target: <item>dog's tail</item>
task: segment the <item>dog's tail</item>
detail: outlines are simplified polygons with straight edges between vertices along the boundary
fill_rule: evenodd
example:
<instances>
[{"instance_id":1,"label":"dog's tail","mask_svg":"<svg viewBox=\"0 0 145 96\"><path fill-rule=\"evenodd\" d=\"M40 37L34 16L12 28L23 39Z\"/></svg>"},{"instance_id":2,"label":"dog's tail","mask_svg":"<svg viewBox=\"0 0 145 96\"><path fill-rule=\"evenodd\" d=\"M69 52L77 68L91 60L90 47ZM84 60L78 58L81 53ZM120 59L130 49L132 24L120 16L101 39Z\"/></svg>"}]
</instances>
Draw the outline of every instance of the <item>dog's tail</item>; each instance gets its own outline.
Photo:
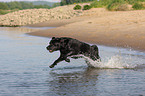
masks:
<instances>
[{"instance_id":1,"label":"dog's tail","mask_svg":"<svg viewBox=\"0 0 145 96\"><path fill-rule=\"evenodd\" d=\"M93 60L97 60L100 59L98 47L96 45L92 45L91 48L91 57Z\"/></svg>"}]
</instances>

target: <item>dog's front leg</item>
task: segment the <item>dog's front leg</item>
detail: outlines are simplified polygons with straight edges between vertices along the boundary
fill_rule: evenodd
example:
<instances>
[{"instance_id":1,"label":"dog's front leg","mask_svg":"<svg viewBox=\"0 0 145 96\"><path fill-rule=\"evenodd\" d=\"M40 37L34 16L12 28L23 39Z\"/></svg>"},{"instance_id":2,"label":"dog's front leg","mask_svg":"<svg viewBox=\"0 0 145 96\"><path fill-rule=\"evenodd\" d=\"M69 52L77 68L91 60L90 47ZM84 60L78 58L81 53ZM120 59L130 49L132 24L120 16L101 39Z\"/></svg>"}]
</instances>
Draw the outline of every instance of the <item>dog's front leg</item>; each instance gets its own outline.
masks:
<instances>
[{"instance_id":1,"label":"dog's front leg","mask_svg":"<svg viewBox=\"0 0 145 96\"><path fill-rule=\"evenodd\" d=\"M52 68L56 65L58 65L56 64L64 60L67 62L70 62L70 58L69 60L67 57L72 55L73 52L69 52L68 54L61 54L59 58L51 65L48 67Z\"/></svg>"},{"instance_id":2,"label":"dog's front leg","mask_svg":"<svg viewBox=\"0 0 145 96\"><path fill-rule=\"evenodd\" d=\"M58 65L56 64L62 61L67 59L66 58L64 55L63 55L61 55L53 64L48 67L52 68L56 65Z\"/></svg>"},{"instance_id":3,"label":"dog's front leg","mask_svg":"<svg viewBox=\"0 0 145 96\"><path fill-rule=\"evenodd\" d=\"M59 57L53 64L48 67L52 68L56 65L58 65L56 64L64 60L62 57Z\"/></svg>"}]
</instances>

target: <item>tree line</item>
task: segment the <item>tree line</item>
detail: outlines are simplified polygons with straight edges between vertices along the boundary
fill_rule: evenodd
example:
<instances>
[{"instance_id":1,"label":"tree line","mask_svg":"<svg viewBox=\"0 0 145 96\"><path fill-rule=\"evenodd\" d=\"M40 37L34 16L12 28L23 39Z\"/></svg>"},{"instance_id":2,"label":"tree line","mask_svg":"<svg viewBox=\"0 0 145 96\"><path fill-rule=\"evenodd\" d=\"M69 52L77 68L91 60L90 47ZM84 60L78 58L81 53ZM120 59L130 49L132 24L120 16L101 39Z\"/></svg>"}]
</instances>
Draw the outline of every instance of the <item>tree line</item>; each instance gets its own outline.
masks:
<instances>
[{"instance_id":1,"label":"tree line","mask_svg":"<svg viewBox=\"0 0 145 96\"><path fill-rule=\"evenodd\" d=\"M19 1L21 2L16 1L10 2L0 2L0 9L3 10L12 10L16 9L20 10L25 9L31 9L38 8L36 9L41 8L45 8L49 9L53 7L66 5L71 4L84 2L95 1L93 0L61 0L61 2L59 3L54 3L53 6L50 6L46 4L42 5L35 5L31 2L27 2Z\"/></svg>"},{"instance_id":2,"label":"tree line","mask_svg":"<svg viewBox=\"0 0 145 96\"><path fill-rule=\"evenodd\" d=\"M31 3L23 2L19 2L16 1L12 2L0 2L0 9L5 10L9 10L20 9L18 10L27 9L31 9L38 8L36 9L41 8L45 8L49 9L52 8L48 5L33 5L33 3L29 2Z\"/></svg>"},{"instance_id":3,"label":"tree line","mask_svg":"<svg viewBox=\"0 0 145 96\"><path fill-rule=\"evenodd\" d=\"M61 0L60 4L61 6L70 4L79 3L86 2L95 1L93 0Z\"/></svg>"}]
</instances>

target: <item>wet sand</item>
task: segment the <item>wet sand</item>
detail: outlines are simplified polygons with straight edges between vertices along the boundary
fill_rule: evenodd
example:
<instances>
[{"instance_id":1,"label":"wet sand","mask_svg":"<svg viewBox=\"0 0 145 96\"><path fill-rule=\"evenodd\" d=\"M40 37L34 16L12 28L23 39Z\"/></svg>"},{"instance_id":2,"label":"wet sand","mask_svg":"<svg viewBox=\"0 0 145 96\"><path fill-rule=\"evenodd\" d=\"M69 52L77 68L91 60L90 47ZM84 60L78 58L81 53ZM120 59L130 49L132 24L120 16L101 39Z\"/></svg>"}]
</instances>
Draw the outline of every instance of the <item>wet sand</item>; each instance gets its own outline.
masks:
<instances>
[{"instance_id":1,"label":"wet sand","mask_svg":"<svg viewBox=\"0 0 145 96\"><path fill-rule=\"evenodd\" d=\"M42 30L29 33L27 34L33 35L47 37L54 37L52 36L61 37L70 37L86 42L96 44L111 46L119 47L123 47L130 48L138 50L145 51L145 42L144 44L145 38L145 10L129 11L124 11L110 12L100 8L101 9L91 9L90 11L86 11L86 15L81 16L79 17L75 17L71 19L61 20L54 20L40 23L31 25L27 25L33 27L44 27L48 26L53 27L57 27L55 28L46 30Z\"/></svg>"}]
</instances>

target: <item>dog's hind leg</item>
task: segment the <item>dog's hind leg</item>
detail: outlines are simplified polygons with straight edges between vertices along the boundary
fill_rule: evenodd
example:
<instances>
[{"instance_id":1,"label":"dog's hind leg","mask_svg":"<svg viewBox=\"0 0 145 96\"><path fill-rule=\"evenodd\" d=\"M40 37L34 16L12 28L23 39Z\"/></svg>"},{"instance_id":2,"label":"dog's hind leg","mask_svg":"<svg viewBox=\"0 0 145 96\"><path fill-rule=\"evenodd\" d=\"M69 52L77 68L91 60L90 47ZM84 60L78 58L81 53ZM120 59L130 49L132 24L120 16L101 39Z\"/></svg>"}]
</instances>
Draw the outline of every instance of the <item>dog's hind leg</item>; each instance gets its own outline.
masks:
<instances>
[{"instance_id":1,"label":"dog's hind leg","mask_svg":"<svg viewBox=\"0 0 145 96\"><path fill-rule=\"evenodd\" d=\"M70 62L70 59L66 58L65 60L66 62Z\"/></svg>"},{"instance_id":2,"label":"dog's hind leg","mask_svg":"<svg viewBox=\"0 0 145 96\"><path fill-rule=\"evenodd\" d=\"M100 59L98 48L96 45L92 45L91 48L91 56L89 57L93 58L91 59L95 61L96 60Z\"/></svg>"}]
</instances>

